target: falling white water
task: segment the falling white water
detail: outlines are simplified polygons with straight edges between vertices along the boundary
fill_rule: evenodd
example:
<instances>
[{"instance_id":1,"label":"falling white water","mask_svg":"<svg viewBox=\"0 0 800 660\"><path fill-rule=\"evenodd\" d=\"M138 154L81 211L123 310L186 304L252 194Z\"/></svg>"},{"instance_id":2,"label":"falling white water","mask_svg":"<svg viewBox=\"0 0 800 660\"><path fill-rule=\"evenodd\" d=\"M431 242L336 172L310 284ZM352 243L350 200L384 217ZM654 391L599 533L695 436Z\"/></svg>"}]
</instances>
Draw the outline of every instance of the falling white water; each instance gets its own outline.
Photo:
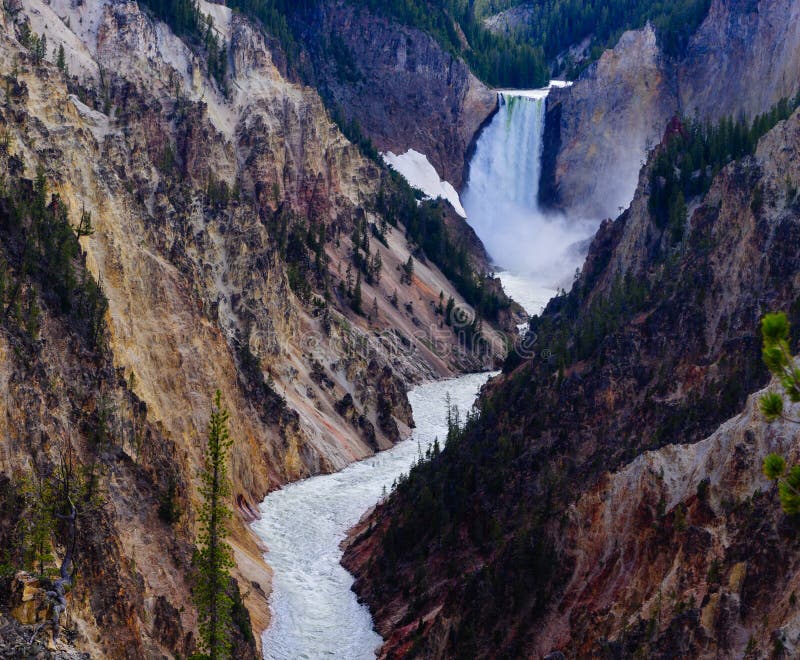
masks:
<instances>
[{"instance_id":1,"label":"falling white water","mask_svg":"<svg viewBox=\"0 0 800 660\"><path fill-rule=\"evenodd\" d=\"M491 374L473 374L420 386L408 393L416 425L412 438L338 473L315 477L289 485L268 495L260 506L262 518L253 524L253 529L269 548L265 558L274 571L270 604L272 623L262 635L264 658L279 660L330 658L353 660L374 657L383 640L373 629L371 616L366 606L359 604L351 588L354 578L339 564L342 554L339 546L348 531L369 508L377 503L384 489L390 489L394 480L408 471L420 452L424 453L437 436L442 442L446 436L446 398L449 392L452 404L464 411L470 410L480 388Z\"/></svg>"},{"instance_id":2,"label":"falling white water","mask_svg":"<svg viewBox=\"0 0 800 660\"><path fill-rule=\"evenodd\" d=\"M446 394L462 409L469 409L488 374L475 374L418 387L409 394L417 427L411 439L335 474L311 478L271 493L260 506L262 518L252 526L269 549L266 559L274 571L270 605L273 621L262 637L265 658L279 660L299 658L374 658L382 640L373 629L371 615L351 590L353 579L339 563L342 555L339 545L348 531L391 485L436 438L446 436ZM530 312L537 314L559 287L568 288L575 269L579 266L597 222L541 213L537 204L547 90L500 92L500 109L478 140L463 201L469 221L503 271L500 275L508 292ZM427 168L415 168L420 180L434 182Z\"/></svg>"},{"instance_id":3,"label":"falling white water","mask_svg":"<svg viewBox=\"0 0 800 660\"><path fill-rule=\"evenodd\" d=\"M538 208L538 197L544 136L546 100L549 89L498 92L499 110L478 139L474 156L470 163L468 182L462 200L470 223L501 270L499 274L508 293L530 313L537 313L561 287L569 289L576 270L582 263L589 239L597 229L597 220L566 217L561 214L545 214Z\"/></svg>"}]
</instances>

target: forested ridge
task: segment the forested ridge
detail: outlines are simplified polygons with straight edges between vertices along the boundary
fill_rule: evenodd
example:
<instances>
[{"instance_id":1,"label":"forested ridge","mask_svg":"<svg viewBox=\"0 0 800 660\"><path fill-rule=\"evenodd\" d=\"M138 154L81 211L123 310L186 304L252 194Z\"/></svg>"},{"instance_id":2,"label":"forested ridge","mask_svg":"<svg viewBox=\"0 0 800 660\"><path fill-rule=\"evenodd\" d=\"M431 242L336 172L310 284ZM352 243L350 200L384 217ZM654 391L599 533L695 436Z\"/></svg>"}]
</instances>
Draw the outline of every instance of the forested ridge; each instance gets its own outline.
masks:
<instances>
[{"instance_id":1,"label":"forested ridge","mask_svg":"<svg viewBox=\"0 0 800 660\"><path fill-rule=\"evenodd\" d=\"M478 2L463 0L352 0L353 4L359 4L432 34L446 48L463 56L478 77L488 84L503 87L533 87L545 84L556 63L556 58L572 46L590 38L589 61L596 59L605 48L613 47L624 30L640 28L650 21L656 29L666 52L677 56L685 47L688 39L707 14L711 0L680 0L676 2L652 0L551 0L535 3L507 0ZM484 25L484 19L500 11L523 4L530 13L523 25L509 35L492 34Z\"/></svg>"},{"instance_id":2,"label":"forested ridge","mask_svg":"<svg viewBox=\"0 0 800 660\"><path fill-rule=\"evenodd\" d=\"M708 11L710 0L682 0L675 2L655 0L550 0L534 4L510 0L486 0L482 2L467 0L347 0L350 4L428 33L446 50L464 59L478 77L491 87L543 87L555 69L573 76L578 72L577 64L568 58L558 65L557 58L571 47L589 38L588 57L581 62L582 66L598 57L605 48L613 47L624 30L642 27L649 20L657 29L665 51L671 54L679 54ZM319 8L319 0L229 0L230 7L260 21L267 32L280 42L290 68L301 69L301 45L298 32L302 23ZM204 43L209 54L209 71L219 78L222 61L218 54L225 44L209 43L210 36L193 0L143 0L160 18L170 24L178 34L194 37L198 43ZM483 20L494 13L523 4L530 13L524 24L510 34L495 34L486 27Z\"/></svg>"},{"instance_id":3,"label":"forested ridge","mask_svg":"<svg viewBox=\"0 0 800 660\"><path fill-rule=\"evenodd\" d=\"M709 275L718 256L728 250L714 233L721 223L736 223L743 212L759 223L768 208L782 202L796 211L799 192L787 174L785 190L772 190L754 174L760 170L751 157L760 139L795 109L800 99L784 100L750 123L726 118L712 125L673 120L662 144L649 156L649 201L640 220L654 225L649 264L642 273L629 273L603 285L599 284L626 224L634 222L631 209L597 235L584 271L570 291L553 299L543 314L531 320L534 358L509 355L501 382L483 391L477 411L460 420L458 411L448 410L449 428L444 446L437 444L397 483L365 537L380 531L369 543L375 554L365 566L359 593L380 594L380 601L410 604L397 631L443 601L451 632L442 647L457 657L522 657L548 602L557 597L571 569L557 532L566 507L606 470L612 470L643 453L677 440L694 443L741 410L747 394L764 385L768 377L758 359L758 339L747 318L743 328L720 327L725 339L707 360L718 370L677 404L669 399L676 374L710 350L705 342L706 297L715 285ZM781 277L794 264L782 261L779 248L771 257L773 268L754 296L790 300L793 323L800 309L794 292L783 293ZM723 217L714 202L702 204L714 181L737 187L743 206ZM424 656L427 640L423 621L411 655ZM665 338L680 328L681 342L667 349ZM753 315L747 296L741 297L739 316ZM692 201L701 205L688 224L687 205ZM619 398L599 404L612 390ZM476 567L462 576L460 566Z\"/></svg>"},{"instance_id":4,"label":"forested ridge","mask_svg":"<svg viewBox=\"0 0 800 660\"><path fill-rule=\"evenodd\" d=\"M524 8L526 18L522 24L512 30L518 40L533 43L542 47L547 60L551 62L572 46L589 39L589 60L596 59L604 49L613 47L624 30L640 28L650 21L656 29L667 54L678 55L685 47L688 39L708 13L711 0L680 0L673 2L658 0L549 0L534 3L521 0L483 0L475 3L475 12L482 19L514 7Z\"/></svg>"}]
</instances>

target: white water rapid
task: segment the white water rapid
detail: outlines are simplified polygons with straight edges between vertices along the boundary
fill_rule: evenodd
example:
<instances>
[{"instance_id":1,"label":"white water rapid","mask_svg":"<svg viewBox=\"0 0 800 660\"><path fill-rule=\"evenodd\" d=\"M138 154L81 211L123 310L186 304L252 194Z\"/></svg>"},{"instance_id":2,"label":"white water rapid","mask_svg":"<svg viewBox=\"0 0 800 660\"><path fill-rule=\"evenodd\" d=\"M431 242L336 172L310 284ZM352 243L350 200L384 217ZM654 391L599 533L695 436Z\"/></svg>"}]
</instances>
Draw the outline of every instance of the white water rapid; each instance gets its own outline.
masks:
<instances>
[{"instance_id":1,"label":"white water rapid","mask_svg":"<svg viewBox=\"0 0 800 660\"><path fill-rule=\"evenodd\" d=\"M335 474L313 477L270 494L260 505L262 518L252 526L269 549L266 559L274 571L270 604L273 621L262 637L265 658L279 660L330 658L352 660L374 657L383 640L373 629L369 609L358 603L351 589L354 580L339 563L342 555L339 546L347 532L393 483L437 437L446 437L446 394L463 410L469 409L488 374L475 374L421 386L408 393L417 426L411 439ZM530 313L536 314L561 287L568 288L597 223L541 213L537 204L544 131L546 89L520 92L499 92L500 109L478 139L463 200L468 219L498 265L505 289ZM420 153L416 155L416 172L433 181Z\"/></svg>"},{"instance_id":2,"label":"white water rapid","mask_svg":"<svg viewBox=\"0 0 800 660\"><path fill-rule=\"evenodd\" d=\"M315 477L289 485L268 495L260 506L262 518L252 526L269 550L265 558L274 571L270 604L273 623L262 635L264 658L279 660L330 658L349 660L374 658L383 640L373 629L369 609L358 603L351 589L353 578L339 563L342 555L339 546L346 533L381 496L384 487L389 491L394 480L410 469L420 450L424 453L437 436L442 442L446 436L446 397L463 412L470 409L480 388L490 374L472 374L463 377L426 384L411 391L409 397L417 426L411 439L334 474Z\"/></svg>"},{"instance_id":3,"label":"white water rapid","mask_svg":"<svg viewBox=\"0 0 800 660\"><path fill-rule=\"evenodd\" d=\"M470 163L468 182L462 199L468 220L501 270L499 274L507 293L532 314L538 313L561 287L569 289L576 269L583 263L588 240L597 229L597 220L572 218L559 214L546 214L539 210L538 197L548 90L499 91L499 110L479 137L474 155Z\"/></svg>"}]
</instances>

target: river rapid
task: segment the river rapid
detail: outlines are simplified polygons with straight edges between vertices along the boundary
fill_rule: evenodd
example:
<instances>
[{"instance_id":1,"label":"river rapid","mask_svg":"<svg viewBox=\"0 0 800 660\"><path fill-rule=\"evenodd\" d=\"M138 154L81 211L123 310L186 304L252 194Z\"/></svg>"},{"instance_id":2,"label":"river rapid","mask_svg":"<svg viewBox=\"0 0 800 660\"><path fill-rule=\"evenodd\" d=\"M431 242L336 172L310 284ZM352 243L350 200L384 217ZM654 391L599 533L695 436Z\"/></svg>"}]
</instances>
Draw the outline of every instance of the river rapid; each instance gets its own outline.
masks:
<instances>
[{"instance_id":1,"label":"river rapid","mask_svg":"<svg viewBox=\"0 0 800 660\"><path fill-rule=\"evenodd\" d=\"M268 495L260 505L261 517L252 527L269 549L265 558L274 571L270 605L273 621L262 637L265 658L277 660L329 658L350 660L374 658L383 640L374 630L371 616L366 606L359 604L352 589L353 578L340 564L342 553L339 547L347 532L382 495L400 475L408 472L420 453L424 453L437 437L443 443L447 433L447 395L463 414L471 408L481 387L489 379L489 374L471 374L419 386L408 393L416 426L411 438L386 451L351 465L337 473L318 476L288 485Z\"/></svg>"}]
</instances>

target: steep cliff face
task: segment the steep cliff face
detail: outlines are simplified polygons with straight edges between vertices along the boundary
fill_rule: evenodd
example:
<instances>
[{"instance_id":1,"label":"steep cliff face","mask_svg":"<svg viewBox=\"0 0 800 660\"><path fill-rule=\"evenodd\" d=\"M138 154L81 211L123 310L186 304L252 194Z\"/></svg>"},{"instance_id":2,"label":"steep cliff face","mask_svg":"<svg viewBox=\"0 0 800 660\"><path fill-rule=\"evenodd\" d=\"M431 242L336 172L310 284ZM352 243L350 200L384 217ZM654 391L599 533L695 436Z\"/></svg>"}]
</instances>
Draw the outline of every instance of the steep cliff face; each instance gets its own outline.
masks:
<instances>
[{"instance_id":1,"label":"steep cliff face","mask_svg":"<svg viewBox=\"0 0 800 660\"><path fill-rule=\"evenodd\" d=\"M575 214L587 217L615 217L629 202L634 192L647 145L659 136L676 107L673 76L669 72L657 42L655 30L649 26L641 30L625 32L616 47L607 52L571 87L553 90L548 98L544 153L540 197L545 202L555 200Z\"/></svg>"},{"instance_id":2,"label":"steep cliff face","mask_svg":"<svg viewBox=\"0 0 800 660\"><path fill-rule=\"evenodd\" d=\"M484 23L489 30L495 33L509 35L513 35L518 32L524 30L535 14L535 7L529 3L525 3L510 8L495 14L491 15L484 19Z\"/></svg>"},{"instance_id":3,"label":"steep cliff face","mask_svg":"<svg viewBox=\"0 0 800 660\"><path fill-rule=\"evenodd\" d=\"M765 423L753 395L741 415L726 422L713 435L693 445L673 445L644 454L619 471L604 475L596 486L569 507L561 530L572 570L563 595L547 612L536 648L542 654L558 647L569 657L627 657L632 656L713 658L778 653L790 658L797 654L800 617L795 606L799 575L797 531L781 512L776 490L757 467L771 451L799 458L794 428L787 421L771 426Z\"/></svg>"},{"instance_id":4,"label":"steep cliff face","mask_svg":"<svg viewBox=\"0 0 800 660\"><path fill-rule=\"evenodd\" d=\"M304 28L304 42L309 49L319 83L334 104L341 107L348 119L355 119L381 152L402 153L412 148L426 155L441 177L459 188L462 183L467 153L478 130L497 107L496 95L475 77L464 62L443 50L433 38L419 30L403 27L339 0L322 2Z\"/></svg>"},{"instance_id":5,"label":"steep cliff face","mask_svg":"<svg viewBox=\"0 0 800 660\"><path fill-rule=\"evenodd\" d=\"M755 645L765 645L776 627L795 628L794 614L784 608L791 589L771 599L773 556L787 557L795 539L782 515L771 509L775 495L757 495L747 504L720 505L727 488L733 497L749 497L760 484L760 459L771 446L796 449L793 440L753 419L753 408L699 445L636 457L671 442L696 444L743 407L747 395L768 382L759 356L758 321L763 312L782 308L797 316L798 265L795 245L800 225L795 181L800 181L800 112L764 136L755 155L724 167L703 199L693 199L680 240L655 223L649 209L649 167L645 169L631 209L599 230L580 279L568 296L555 299L532 326L546 359L510 360L505 375L489 384L481 399L479 417L448 445L440 458L422 467L360 529L344 560L357 577L356 589L373 606L379 628L387 639L383 654L449 658L453 654L529 656L559 649L571 657L626 655L640 647L656 657L683 654L741 654L752 633ZM713 485L711 504L698 503L697 484L707 476ZM765 544L752 540L763 524ZM796 563L784 565L791 583ZM706 581L720 581L715 592Z\"/></svg>"},{"instance_id":6,"label":"steep cliff face","mask_svg":"<svg viewBox=\"0 0 800 660\"><path fill-rule=\"evenodd\" d=\"M729 115L736 117L742 113L751 118L765 111L782 98L795 95L800 87L800 3L784 0L778 2L762 0L714 0L707 18L690 42L686 54L677 67L680 108L682 114L716 119Z\"/></svg>"},{"instance_id":7,"label":"steep cliff face","mask_svg":"<svg viewBox=\"0 0 800 660\"><path fill-rule=\"evenodd\" d=\"M685 53L678 59L665 57L651 27L623 35L615 50L606 52L571 88L555 91L548 100L545 158L542 177L541 201L546 205L596 217L614 217L630 200L636 185L636 175L648 148L659 141L667 119L676 114L714 120L727 116L752 118L768 110L783 97L794 96L800 89L800 33L797 28L800 5L796 0L767 1L714 0L705 20L691 39Z\"/></svg>"},{"instance_id":8,"label":"steep cliff face","mask_svg":"<svg viewBox=\"0 0 800 660\"><path fill-rule=\"evenodd\" d=\"M17 357L13 340L3 335L5 379L10 384L3 404L2 475L29 475L32 464L57 465L59 448L53 440L34 450L38 435L64 442L81 422L71 441L79 464L102 463L101 489L107 504L82 548L82 578L70 597L68 625L81 648L119 656L186 655L196 647L196 614L189 598L197 487L211 396L218 387L231 414L231 473L237 510L232 539L242 591L256 634L268 624L269 571L246 524L263 494L290 479L340 468L398 440L414 422L404 393L409 383L495 363L490 352L475 353L441 320L440 295L464 303L441 272L406 240L404 227L388 225L375 209L380 190L391 187L388 174L366 159L339 133L314 90L286 82L275 66L264 36L242 17L219 5L200 4L229 48L227 93L207 74L201 46L189 46L133 2L24 1L0 13L0 69L6 82L0 90L1 180L24 190L39 168L49 194L57 194L73 226L84 211L91 214L94 232L80 239L87 272L100 284L108 303L106 351L92 357L83 348L62 345L71 336L45 313L32 359ZM113 449L103 453L89 441L108 405ZM160 500L170 494L181 513L179 523L165 524L157 516ZM369 251L371 271L360 275L353 255ZM352 310L356 277L362 299L362 314ZM35 51L41 34L48 38L43 57ZM55 66L61 46L68 75ZM400 267L416 255L412 277ZM242 655L254 653L253 641L243 640ZM486 326L487 337L500 345L499 336Z\"/></svg>"}]
</instances>

